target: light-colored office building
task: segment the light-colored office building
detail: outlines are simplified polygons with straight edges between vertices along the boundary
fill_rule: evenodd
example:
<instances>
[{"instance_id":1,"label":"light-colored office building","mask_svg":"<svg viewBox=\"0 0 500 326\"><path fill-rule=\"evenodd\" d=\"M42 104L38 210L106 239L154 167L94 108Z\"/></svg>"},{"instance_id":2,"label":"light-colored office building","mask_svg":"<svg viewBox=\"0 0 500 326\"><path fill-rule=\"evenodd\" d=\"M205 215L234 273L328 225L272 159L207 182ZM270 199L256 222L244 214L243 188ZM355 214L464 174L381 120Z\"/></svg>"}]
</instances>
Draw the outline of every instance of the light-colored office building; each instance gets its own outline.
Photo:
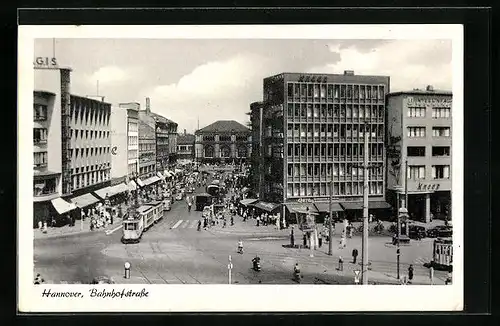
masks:
<instances>
[{"instance_id":1,"label":"light-colored office building","mask_svg":"<svg viewBox=\"0 0 500 326\"><path fill-rule=\"evenodd\" d=\"M387 196L395 206L403 207L405 203L405 189L407 189L408 197L407 209L413 218L429 222L432 215L436 218L451 218L451 190L452 122L452 93L448 91L435 90L431 85L424 90L415 89L410 91L398 92L388 94L387 125L387 181L388 191Z\"/></svg>"}]
</instances>

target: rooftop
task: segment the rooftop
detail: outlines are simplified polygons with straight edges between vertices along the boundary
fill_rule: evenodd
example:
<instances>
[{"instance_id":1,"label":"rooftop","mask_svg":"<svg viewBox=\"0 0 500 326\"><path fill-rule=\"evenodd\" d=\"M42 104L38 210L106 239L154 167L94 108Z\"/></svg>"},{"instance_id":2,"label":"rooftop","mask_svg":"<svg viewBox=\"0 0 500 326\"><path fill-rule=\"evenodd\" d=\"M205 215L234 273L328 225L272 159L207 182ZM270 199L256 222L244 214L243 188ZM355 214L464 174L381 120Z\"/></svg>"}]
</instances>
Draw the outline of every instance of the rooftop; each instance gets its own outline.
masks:
<instances>
[{"instance_id":1,"label":"rooftop","mask_svg":"<svg viewBox=\"0 0 500 326\"><path fill-rule=\"evenodd\" d=\"M150 112L151 115L156 121L167 124L173 124L178 125L175 122L163 116L153 112Z\"/></svg>"},{"instance_id":2,"label":"rooftop","mask_svg":"<svg viewBox=\"0 0 500 326\"><path fill-rule=\"evenodd\" d=\"M452 96L452 92L447 90L439 90L435 89L430 85L429 85L424 89L420 89L416 88L412 90L402 91L395 92L387 94L388 96L409 95L437 95Z\"/></svg>"},{"instance_id":3,"label":"rooftop","mask_svg":"<svg viewBox=\"0 0 500 326\"><path fill-rule=\"evenodd\" d=\"M86 96L82 96L73 94L70 94L71 97L78 98L83 100L92 101L99 103L110 105L112 104L107 102L100 100L90 97ZM103 99L105 98L103 97L102 97Z\"/></svg>"},{"instance_id":4,"label":"rooftop","mask_svg":"<svg viewBox=\"0 0 500 326\"><path fill-rule=\"evenodd\" d=\"M195 135L189 134L179 134L177 138L177 143L180 144L190 144L195 142Z\"/></svg>"},{"instance_id":5,"label":"rooftop","mask_svg":"<svg viewBox=\"0 0 500 326\"><path fill-rule=\"evenodd\" d=\"M203 128L199 129L196 133L201 132L250 132L250 129L246 127L240 123L234 120L219 120Z\"/></svg>"}]
</instances>

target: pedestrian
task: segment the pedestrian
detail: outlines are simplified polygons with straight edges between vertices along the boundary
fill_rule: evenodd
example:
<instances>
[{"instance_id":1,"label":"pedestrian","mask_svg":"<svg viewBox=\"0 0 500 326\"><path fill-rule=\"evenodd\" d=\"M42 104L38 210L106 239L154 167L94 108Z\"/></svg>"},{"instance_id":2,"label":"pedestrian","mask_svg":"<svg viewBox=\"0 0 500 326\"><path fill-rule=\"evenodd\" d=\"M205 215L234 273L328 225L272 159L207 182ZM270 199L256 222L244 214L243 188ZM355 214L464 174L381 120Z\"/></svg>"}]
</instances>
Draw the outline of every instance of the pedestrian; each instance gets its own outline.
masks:
<instances>
[{"instance_id":1,"label":"pedestrian","mask_svg":"<svg viewBox=\"0 0 500 326\"><path fill-rule=\"evenodd\" d=\"M412 264L411 263L408 269L408 278L410 285L413 279L414 273L414 269Z\"/></svg>"},{"instance_id":2,"label":"pedestrian","mask_svg":"<svg viewBox=\"0 0 500 326\"><path fill-rule=\"evenodd\" d=\"M318 245L320 249L322 246L322 242L323 240L321 232L318 234Z\"/></svg>"},{"instance_id":3,"label":"pedestrian","mask_svg":"<svg viewBox=\"0 0 500 326\"><path fill-rule=\"evenodd\" d=\"M231 224L231 226L234 226L234 217L235 216L231 215L231 220L230 218Z\"/></svg>"},{"instance_id":4,"label":"pedestrian","mask_svg":"<svg viewBox=\"0 0 500 326\"><path fill-rule=\"evenodd\" d=\"M260 218L261 217L257 216L257 222L256 223L258 224L256 224L258 228L260 225Z\"/></svg>"},{"instance_id":5,"label":"pedestrian","mask_svg":"<svg viewBox=\"0 0 500 326\"><path fill-rule=\"evenodd\" d=\"M40 219L38 222L38 227L40 231L42 231L43 225L43 223Z\"/></svg>"},{"instance_id":6,"label":"pedestrian","mask_svg":"<svg viewBox=\"0 0 500 326\"><path fill-rule=\"evenodd\" d=\"M307 237L305 233L303 235L303 246L306 247L307 247Z\"/></svg>"},{"instance_id":7,"label":"pedestrian","mask_svg":"<svg viewBox=\"0 0 500 326\"><path fill-rule=\"evenodd\" d=\"M340 249L342 249L346 247L346 238L344 233L341 237L340 244Z\"/></svg>"},{"instance_id":8,"label":"pedestrian","mask_svg":"<svg viewBox=\"0 0 500 326\"><path fill-rule=\"evenodd\" d=\"M353 232L354 227L353 226L351 222L349 225L349 238L352 238Z\"/></svg>"},{"instance_id":9,"label":"pedestrian","mask_svg":"<svg viewBox=\"0 0 500 326\"><path fill-rule=\"evenodd\" d=\"M358 251L355 247L352 252L353 262L353 264L356 264L356 262L358 254Z\"/></svg>"},{"instance_id":10,"label":"pedestrian","mask_svg":"<svg viewBox=\"0 0 500 326\"><path fill-rule=\"evenodd\" d=\"M343 271L343 260L341 256L339 256L338 265L339 263L338 269L339 271Z\"/></svg>"},{"instance_id":11,"label":"pedestrian","mask_svg":"<svg viewBox=\"0 0 500 326\"><path fill-rule=\"evenodd\" d=\"M291 247L294 247L294 229L292 225L290 237L290 241Z\"/></svg>"}]
</instances>

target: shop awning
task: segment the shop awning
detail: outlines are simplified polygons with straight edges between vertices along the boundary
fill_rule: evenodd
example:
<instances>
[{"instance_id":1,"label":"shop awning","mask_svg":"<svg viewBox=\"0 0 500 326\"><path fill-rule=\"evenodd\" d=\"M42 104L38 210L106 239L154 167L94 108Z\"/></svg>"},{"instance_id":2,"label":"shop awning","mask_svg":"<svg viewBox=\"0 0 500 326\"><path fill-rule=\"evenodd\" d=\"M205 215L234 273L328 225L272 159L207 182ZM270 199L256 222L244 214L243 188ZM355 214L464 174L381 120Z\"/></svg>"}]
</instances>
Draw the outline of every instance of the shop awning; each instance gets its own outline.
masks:
<instances>
[{"instance_id":1,"label":"shop awning","mask_svg":"<svg viewBox=\"0 0 500 326\"><path fill-rule=\"evenodd\" d=\"M318 211L313 203L305 203L291 202L287 202L289 203L285 203L286 208L291 212L289 213L297 213L308 214L306 213L314 214L318 214Z\"/></svg>"},{"instance_id":2,"label":"shop awning","mask_svg":"<svg viewBox=\"0 0 500 326\"><path fill-rule=\"evenodd\" d=\"M242 199L241 201L240 199L240 204L245 205L243 206L248 206L250 204L254 203L258 201L258 199Z\"/></svg>"},{"instance_id":3,"label":"shop awning","mask_svg":"<svg viewBox=\"0 0 500 326\"><path fill-rule=\"evenodd\" d=\"M161 180L158 176L154 176L149 178L148 178L144 180L143 181L144 185L147 186L155 183Z\"/></svg>"},{"instance_id":4,"label":"shop awning","mask_svg":"<svg viewBox=\"0 0 500 326\"><path fill-rule=\"evenodd\" d=\"M363 202L344 202L339 204L345 209L343 210L362 210L363 208ZM387 203L384 201L369 201L369 209L381 209L390 208L391 206Z\"/></svg>"},{"instance_id":5,"label":"shop awning","mask_svg":"<svg viewBox=\"0 0 500 326\"><path fill-rule=\"evenodd\" d=\"M97 198L90 193L88 193L83 195L72 198L70 201L80 208L83 208L96 203L100 201L101 200Z\"/></svg>"},{"instance_id":6,"label":"shop awning","mask_svg":"<svg viewBox=\"0 0 500 326\"><path fill-rule=\"evenodd\" d=\"M391 205L384 201L370 201L369 204L369 209L387 209L392 207Z\"/></svg>"},{"instance_id":7,"label":"shop awning","mask_svg":"<svg viewBox=\"0 0 500 326\"><path fill-rule=\"evenodd\" d=\"M77 208L75 204L67 202L67 201L61 198L56 198L52 200L51 201L51 202L56 211L60 214L63 214L68 212Z\"/></svg>"},{"instance_id":8,"label":"shop awning","mask_svg":"<svg viewBox=\"0 0 500 326\"><path fill-rule=\"evenodd\" d=\"M329 213L330 208L328 202L315 202L314 204L319 212L325 213ZM343 211L343 209L340 205L339 203L332 203L332 211L337 212Z\"/></svg>"},{"instance_id":9,"label":"shop awning","mask_svg":"<svg viewBox=\"0 0 500 326\"><path fill-rule=\"evenodd\" d=\"M125 183L121 183L112 187L111 188L113 194L111 195L114 195L126 192L128 191L128 187Z\"/></svg>"},{"instance_id":10,"label":"shop awning","mask_svg":"<svg viewBox=\"0 0 500 326\"><path fill-rule=\"evenodd\" d=\"M144 187L145 186L142 180L138 179L136 179L137 186L138 184L140 187Z\"/></svg>"},{"instance_id":11,"label":"shop awning","mask_svg":"<svg viewBox=\"0 0 500 326\"><path fill-rule=\"evenodd\" d=\"M129 182L127 186L128 190L133 191L135 191L137 189L137 185L133 180Z\"/></svg>"},{"instance_id":12,"label":"shop awning","mask_svg":"<svg viewBox=\"0 0 500 326\"><path fill-rule=\"evenodd\" d=\"M270 203L262 201L258 201L248 205L256 208L261 209L265 211L270 212L276 209L279 205L274 203Z\"/></svg>"},{"instance_id":13,"label":"shop awning","mask_svg":"<svg viewBox=\"0 0 500 326\"><path fill-rule=\"evenodd\" d=\"M104 187L106 188L99 189L95 191L94 191L96 195L102 199L105 199L106 195L111 196L112 196L111 189L111 187Z\"/></svg>"}]
</instances>

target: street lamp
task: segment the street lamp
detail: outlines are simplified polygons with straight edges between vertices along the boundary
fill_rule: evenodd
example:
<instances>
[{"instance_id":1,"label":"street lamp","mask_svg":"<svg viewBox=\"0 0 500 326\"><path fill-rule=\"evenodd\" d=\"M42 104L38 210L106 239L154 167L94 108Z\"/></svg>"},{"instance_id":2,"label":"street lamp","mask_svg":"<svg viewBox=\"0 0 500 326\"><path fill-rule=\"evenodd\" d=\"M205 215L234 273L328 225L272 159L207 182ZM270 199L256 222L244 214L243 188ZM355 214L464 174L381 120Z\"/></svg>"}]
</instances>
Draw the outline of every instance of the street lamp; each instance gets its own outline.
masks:
<instances>
[{"instance_id":1,"label":"street lamp","mask_svg":"<svg viewBox=\"0 0 500 326\"><path fill-rule=\"evenodd\" d=\"M131 264L129 262L125 262L124 267L124 269L125 273L124 278L129 279L130 277L130 270Z\"/></svg>"}]
</instances>

